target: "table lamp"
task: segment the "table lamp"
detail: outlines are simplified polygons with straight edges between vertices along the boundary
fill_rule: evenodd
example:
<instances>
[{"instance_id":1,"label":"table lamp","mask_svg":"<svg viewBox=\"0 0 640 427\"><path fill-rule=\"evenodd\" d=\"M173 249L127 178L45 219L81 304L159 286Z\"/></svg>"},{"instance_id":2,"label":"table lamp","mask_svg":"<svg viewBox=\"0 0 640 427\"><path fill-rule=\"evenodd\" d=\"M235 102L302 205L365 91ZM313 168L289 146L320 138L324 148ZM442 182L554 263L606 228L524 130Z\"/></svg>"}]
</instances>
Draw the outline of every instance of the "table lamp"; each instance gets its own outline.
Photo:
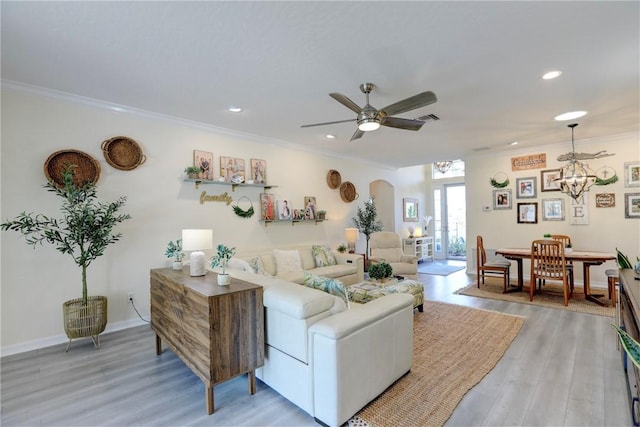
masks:
<instances>
[{"instance_id":1,"label":"table lamp","mask_svg":"<svg viewBox=\"0 0 640 427\"><path fill-rule=\"evenodd\" d=\"M359 230L356 228L346 228L345 231L345 237L348 243L349 247L349 253L354 253L355 251L355 246L359 236Z\"/></svg>"},{"instance_id":2,"label":"table lamp","mask_svg":"<svg viewBox=\"0 0 640 427\"><path fill-rule=\"evenodd\" d=\"M213 245L212 233L212 229L184 229L182 232L182 246L184 251L192 251L190 255L190 275L193 277L206 275L205 260L205 254L202 250L212 249Z\"/></svg>"}]
</instances>

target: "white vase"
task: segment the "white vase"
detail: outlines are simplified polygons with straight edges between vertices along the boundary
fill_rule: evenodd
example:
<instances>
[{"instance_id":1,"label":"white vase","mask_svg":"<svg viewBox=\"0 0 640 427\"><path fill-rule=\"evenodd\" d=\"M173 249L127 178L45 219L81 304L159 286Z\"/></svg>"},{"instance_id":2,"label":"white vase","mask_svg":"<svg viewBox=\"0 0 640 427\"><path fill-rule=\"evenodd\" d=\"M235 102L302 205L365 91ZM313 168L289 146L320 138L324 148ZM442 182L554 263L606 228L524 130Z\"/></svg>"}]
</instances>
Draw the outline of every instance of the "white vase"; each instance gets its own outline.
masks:
<instances>
[{"instance_id":1,"label":"white vase","mask_svg":"<svg viewBox=\"0 0 640 427\"><path fill-rule=\"evenodd\" d=\"M218 273L217 277L217 281L219 286L225 286L229 285L230 279L230 278L229 274L226 274Z\"/></svg>"},{"instance_id":2,"label":"white vase","mask_svg":"<svg viewBox=\"0 0 640 427\"><path fill-rule=\"evenodd\" d=\"M173 266L171 267L175 270L181 270L183 266L182 261L173 261Z\"/></svg>"},{"instance_id":3,"label":"white vase","mask_svg":"<svg viewBox=\"0 0 640 427\"><path fill-rule=\"evenodd\" d=\"M571 248L565 248L565 253L572 253L573 251L573 249Z\"/></svg>"}]
</instances>

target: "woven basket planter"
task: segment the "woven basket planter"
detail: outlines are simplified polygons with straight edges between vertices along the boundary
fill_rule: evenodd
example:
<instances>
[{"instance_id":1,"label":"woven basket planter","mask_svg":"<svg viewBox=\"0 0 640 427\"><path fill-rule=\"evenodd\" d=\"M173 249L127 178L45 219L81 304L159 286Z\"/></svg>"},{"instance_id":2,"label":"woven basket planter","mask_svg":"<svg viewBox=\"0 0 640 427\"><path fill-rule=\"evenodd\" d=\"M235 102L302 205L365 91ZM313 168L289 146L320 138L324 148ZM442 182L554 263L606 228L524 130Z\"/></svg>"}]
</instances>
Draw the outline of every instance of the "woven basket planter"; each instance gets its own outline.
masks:
<instances>
[{"instance_id":1,"label":"woven basket planter","mask_svg":"<svg viewBox=\"0 0 640 427\"><path fill-rule=\"evenodd\" d=\"M107 296L93 296L87 298L87 305L83 305L81 298L66 301L63 305L64 327L65 332L70 341L67 347L67 352L71 340L78 338L91 337L97 349L99 346L99 338L96 344L95 338L105 330L107 322Z\"/></svg>"}]
</instances>

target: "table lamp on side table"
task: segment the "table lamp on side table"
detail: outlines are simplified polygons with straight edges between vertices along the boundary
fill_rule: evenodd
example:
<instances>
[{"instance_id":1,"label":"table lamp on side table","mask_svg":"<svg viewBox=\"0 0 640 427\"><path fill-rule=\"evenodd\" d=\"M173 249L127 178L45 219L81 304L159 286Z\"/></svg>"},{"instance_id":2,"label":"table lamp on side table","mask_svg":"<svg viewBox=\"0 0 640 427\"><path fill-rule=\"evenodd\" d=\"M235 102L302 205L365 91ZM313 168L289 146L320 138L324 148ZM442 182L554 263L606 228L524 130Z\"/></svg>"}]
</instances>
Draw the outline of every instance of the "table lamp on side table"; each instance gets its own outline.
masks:
<instances>
[{"instance_id":1,"label":"table lamp on side table","mask_svg":"<svg viewBox=\"0 0 640 427\"><path fill-rule=\"evenodd\" d=\"M359 235L359 230L356 228L346 228L345 231L345 237L348 243L349 249L348 247L348 252L351 253L355 253L356 242L357 242Z\"/></svg>"},{"instance_id":2,"label":"table lamp on side table","mask_svg":"<svg viewBox=\"0 0 640 427\"><path fill-rule=\"evenodd\" d=\"M190 275L193 277L206 275L205 260L205 254L202 250L212 249L213 245L212 233L212 229L184 229L182 232L182 245L184 251L192 251L190 257Z\"/></svg>"}]
</instances>

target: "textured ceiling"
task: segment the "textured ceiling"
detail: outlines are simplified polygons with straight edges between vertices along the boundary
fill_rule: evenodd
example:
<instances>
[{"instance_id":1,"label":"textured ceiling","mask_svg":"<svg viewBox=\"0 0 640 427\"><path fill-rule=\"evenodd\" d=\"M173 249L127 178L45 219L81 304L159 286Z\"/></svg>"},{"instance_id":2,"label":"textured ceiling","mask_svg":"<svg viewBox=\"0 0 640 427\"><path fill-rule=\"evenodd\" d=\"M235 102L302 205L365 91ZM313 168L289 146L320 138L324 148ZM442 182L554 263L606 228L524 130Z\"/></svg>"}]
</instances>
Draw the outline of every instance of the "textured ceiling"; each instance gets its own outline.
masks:
<instances>
[{"instance_id":1,"label":"textured ceiling","mask_svg":"<svg viewBox=\"0 0 640 427\"><path fill-rule=\"evenodd\" d=\"M398 167L466 157L480 150L515 150L506 143L519 140L518 149L571 141L567 122L554 122L553 116L571 110L588 110L576 131L576 142L639 131L640 33L640 2L520 2L23 2L1 1L2 79L51 89L124 106L169 115L256 137L258 141L298 144L308 149ZM438 95L438 103L399 115L408 119L432 113L440 117L416 132L384 127L350 143L355 122L302 129L303 124L356 118L354 113L327 95L339 91L361 106L366 102L358 86L365 81L378 85L369 101L377 109L428 89ZM544 82L539 76L552 69L563 70L562 77ZM226 112L227 105L241 105L245 110L241 115ZM331 141L324 138L326 132L338 136Z\"/></svg>"}]
</instances>

